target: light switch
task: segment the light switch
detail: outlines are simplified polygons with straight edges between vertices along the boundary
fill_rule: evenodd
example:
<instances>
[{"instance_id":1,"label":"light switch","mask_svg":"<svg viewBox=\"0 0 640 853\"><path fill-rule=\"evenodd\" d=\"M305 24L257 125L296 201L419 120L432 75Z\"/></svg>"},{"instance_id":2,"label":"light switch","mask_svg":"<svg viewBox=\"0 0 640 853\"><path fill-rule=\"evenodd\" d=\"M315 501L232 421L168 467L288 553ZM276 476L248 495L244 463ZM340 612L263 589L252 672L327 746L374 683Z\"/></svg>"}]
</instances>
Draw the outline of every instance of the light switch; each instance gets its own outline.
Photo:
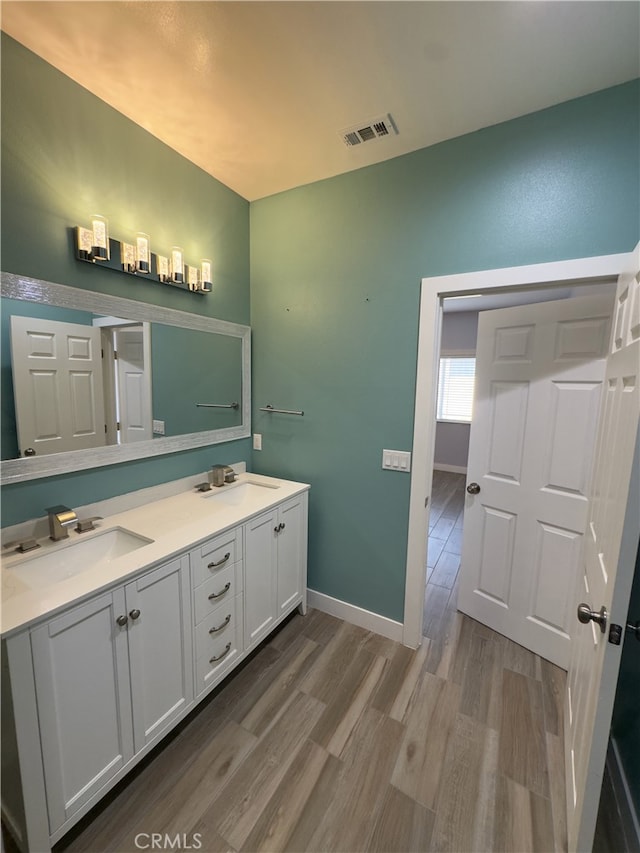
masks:
<instances>
[{"instance_id":1,"label":"light switch","mask_svg":"<svg viewBox=\"0 0 640 853\"><path fill-rule=\"evenodd\" d=\"M152 425L152 430L155 435L165 435L165 422L161 420L153 420Z\"/></svg>"},{"instance_id":2,"label":"light switch","mask_svg":"<svg viewBox=\"0 0 640 853\"><path fill-rule=\"evenodd\" d=\"M262 450L262 434L253 434L253 449L258 451Z\"/></svg>"},{"instance_id":3,"label":"light switch","mask_svg":"<svg viewBox=\"0 0 640 853\"><path fill-rule=\"evenodd\" d=\"M383 469L407 472L410 472L411 466L411 453L407 451L402 451L383 449L382 466Z\"/></svg>"}]
</instances>

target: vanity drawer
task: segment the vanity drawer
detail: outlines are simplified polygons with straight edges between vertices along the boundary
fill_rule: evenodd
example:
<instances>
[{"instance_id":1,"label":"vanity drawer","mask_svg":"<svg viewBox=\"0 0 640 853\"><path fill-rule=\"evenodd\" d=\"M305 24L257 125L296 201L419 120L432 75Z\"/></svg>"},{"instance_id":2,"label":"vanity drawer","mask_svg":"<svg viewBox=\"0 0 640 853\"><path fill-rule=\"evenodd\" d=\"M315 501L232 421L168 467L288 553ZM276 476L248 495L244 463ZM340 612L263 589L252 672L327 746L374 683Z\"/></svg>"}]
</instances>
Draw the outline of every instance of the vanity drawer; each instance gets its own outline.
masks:
<instances>
[{"instance_id":1,"label":"vanity drawer","mask_svg":"<svg viewBox=\"0 0 640 853\"><path fill-rule=\"evenodd\" d=\"M195 651L196 659L209 655L210 657L220 652L220 640L224 639L222 646L223 651L227 642L232 639L236 626L242 615L242 595L237 595L221 604L198 624L195 629Z\"/></svg>"},{"instance_id":2,"label":"vanity drawer","mask_svg":"<svg viewBox=\"0 0 640 853\"><path fill-rule=\"evenodd\" d=\"M242 621L242 595L237 595L228 607L220 606L210 619L204 620L196 629L196 694L199 694L209 686L219 681L227 670L232 668L242 651L243 626ZM208 633L211 628L220 628L213 634Z\"/></svg>"},{"instance_id":3,"label":"vanity drawer","mask_svg":"<svg viewBox=\"0 0 640 853\"><path fill-rule=\"evenodd\" d=\"M192 565L192 584L196 587L240 559L242 555L242 547L241 528L237 528L208 541L191 553Z\"/></svg>"},{"instance_id":4,"label":"vanity drawer","mask_svg":"<svg viewBox=\"0 0 640 853\"><path fill-rule=\"evenodd\" d=\"M242 563L239 563L220 570L211 578L199 586L193 591L194 609L194 624L197 625L222 604L228 605L240 590L241 586L237 581L237 577L241 572Z\"/></svg>"}]
</instances>

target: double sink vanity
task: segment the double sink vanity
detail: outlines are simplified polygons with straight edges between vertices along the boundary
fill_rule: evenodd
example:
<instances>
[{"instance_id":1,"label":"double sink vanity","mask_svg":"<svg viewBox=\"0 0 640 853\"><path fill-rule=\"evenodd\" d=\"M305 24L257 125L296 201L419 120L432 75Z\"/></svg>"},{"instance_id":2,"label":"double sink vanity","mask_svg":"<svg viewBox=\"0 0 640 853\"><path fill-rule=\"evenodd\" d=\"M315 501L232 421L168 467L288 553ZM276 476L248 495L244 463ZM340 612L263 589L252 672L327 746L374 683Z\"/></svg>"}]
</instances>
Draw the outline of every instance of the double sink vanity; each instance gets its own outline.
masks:
<instances>
[{"instance_id":1,"label":"double sink vanity","mask_svg":"<svg viewBox=\"0 0 640 853\"><path fill-rule=\"evenodd\" d=\"M39 537L37 549L5 557L2 572L2 738L3 818L24 850L44 851L57 841L295 608L306 609L307 513L308 485L244 473L234 482L204 493L191 489L121 511L95 522L95 529L79 533L73 527L61 542Z\"/></svg>"}]
</instances>

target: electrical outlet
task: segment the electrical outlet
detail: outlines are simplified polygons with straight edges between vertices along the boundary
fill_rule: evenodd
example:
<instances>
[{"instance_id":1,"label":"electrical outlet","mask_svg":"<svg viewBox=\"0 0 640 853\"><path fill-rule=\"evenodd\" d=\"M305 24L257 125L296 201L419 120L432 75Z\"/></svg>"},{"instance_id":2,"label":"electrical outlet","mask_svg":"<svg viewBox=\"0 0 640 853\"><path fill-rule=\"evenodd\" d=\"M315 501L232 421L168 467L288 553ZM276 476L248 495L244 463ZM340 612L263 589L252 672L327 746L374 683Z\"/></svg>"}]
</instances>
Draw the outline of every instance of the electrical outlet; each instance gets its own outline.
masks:
<instances>
[{"instance_id":1,"label":"electrical outlet","mask_svg":"<svg viewBox=\"0 0 640 853\"><path fill-rule=\"evenodd\" d=\"M262 434L253 434L253 449L258 451L262 450Z\"/></svg>"},{"instance_id":2,"label":"electrical outlet","mask_svg":"<svg viewBox=\"0 0 640 853\"><path fill-rule=\"evenodd\" d=\"M404 472L410 472L411 468L411 453L406 451L402 451L383 449L382 464L382 468L388 470L392 470Z\"/></svg>"},{"instance_id":3,"label":"electrical outlet","mask_svg":"<svg viewBox=\"0 0 640 853\"><path fill-rule=\"evenodd\" d=\"M152 430L155 435L165 435L165 422L162 420L153 420L152 425Z\"/></svg>"}]
</instances>

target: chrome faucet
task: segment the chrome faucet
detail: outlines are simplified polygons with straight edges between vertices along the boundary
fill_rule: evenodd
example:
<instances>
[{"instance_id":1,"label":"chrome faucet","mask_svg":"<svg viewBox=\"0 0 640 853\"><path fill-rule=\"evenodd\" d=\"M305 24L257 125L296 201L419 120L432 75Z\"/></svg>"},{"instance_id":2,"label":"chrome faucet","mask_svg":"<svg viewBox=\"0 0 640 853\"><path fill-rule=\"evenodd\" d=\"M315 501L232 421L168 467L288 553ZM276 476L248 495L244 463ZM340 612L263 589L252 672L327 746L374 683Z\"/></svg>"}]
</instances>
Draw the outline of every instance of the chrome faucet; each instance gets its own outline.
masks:
<instances>
[{"instance_id":1,"label":"chrome faucet","mask_svg":"<svg viewBox=\"0 0 640 853\"><path fill-rule=\"evenodd\" d=\"M49 525L50 537L53 541L58 541L68 537L68 532L66 528L74 524L78 521L76 514L73 510L63 505L57 505L47 509Z\"/></svg>"}]
</instances>

